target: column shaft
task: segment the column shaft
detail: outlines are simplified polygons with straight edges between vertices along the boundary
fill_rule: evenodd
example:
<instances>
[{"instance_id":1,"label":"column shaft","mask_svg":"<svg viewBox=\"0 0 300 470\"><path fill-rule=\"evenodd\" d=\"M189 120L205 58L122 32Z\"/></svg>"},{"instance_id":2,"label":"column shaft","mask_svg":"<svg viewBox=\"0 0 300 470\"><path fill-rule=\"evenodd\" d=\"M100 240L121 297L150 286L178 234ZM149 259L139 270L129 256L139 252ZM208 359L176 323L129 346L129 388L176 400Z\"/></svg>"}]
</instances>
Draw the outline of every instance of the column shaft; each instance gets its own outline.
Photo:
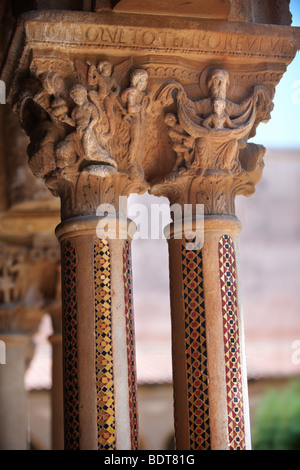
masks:
<instances>
[{"instance_id":1,"label":"column shaft","mask_svg":"<svg viewBox=\"0 0 300 470\"><path fill-rule=\"evenodd\" d=\"M52 408L51 419L52 448L52 450L63 450L64 446L64 426L63 403L63 375L62 360L63 356L62 351L62 334L57 333L49 338L49 340L52 346L52 380L51 403Z\"/></svg>"},{"instance_id":2,"label":"column shaft","mask_svg":"<svg viewBox=\"0 0 300 470\"><path fill-rule=\"evenodd\" d=\"M206 217L204 227L204 245L200 248L191 246L185 239L169 239L172 326L175 422L176 444L177 449L206 450L228 450L249 448L249 428L246 374L243 339L243 327L237 285L238 276L235 249L236 238L240 228L235 218Z\"/></svg>"},{"instance_id":3,"label":"column shaft","mask_svg":"<svg viewBox=\"0 0 300 470\"><path fill-rule=\"evenodd\" d=\"M24 387L25 364L26 358L26 347L28 343L28 338L23 335L13 334L1 335L0 339L4 342L6 349L6 364L0 364L0 436L0 450L27 450L29 446L28 412L27 401L27 393Z\"/></svg>"},{"instance_id":4,"label":"column shaft","mask_svg":"<svg viewBox=\"0 0 300 470\"><path fill-rule=\"evenodd\" d=\"M64 388L65 426L65 449L91 449L108 450L121 449L128 450L138 447L137 426L134 333L131 298L131 276L130 241L123 239L99 239L96 234L98 218L82 218L62 223L56 230L62 246L62 282L64 338Z\"/></svg>"}]
</instances>

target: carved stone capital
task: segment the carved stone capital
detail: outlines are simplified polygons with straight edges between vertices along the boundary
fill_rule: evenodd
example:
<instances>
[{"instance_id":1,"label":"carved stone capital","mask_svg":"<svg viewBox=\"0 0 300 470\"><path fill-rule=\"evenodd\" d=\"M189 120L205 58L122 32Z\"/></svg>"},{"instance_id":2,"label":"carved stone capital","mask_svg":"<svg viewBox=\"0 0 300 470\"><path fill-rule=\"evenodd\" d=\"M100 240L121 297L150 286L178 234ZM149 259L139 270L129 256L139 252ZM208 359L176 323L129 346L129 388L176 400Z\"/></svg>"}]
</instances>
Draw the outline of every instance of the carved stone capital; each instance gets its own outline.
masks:
<instances>
[{"instance_id":1,"label":"carved stone capital","mask_svg":"<svg viewBox=\"0 0 300 470\"><path fill-rule=\"evenodd\" d=\"M57 267L60 260L60 252L58 244L46 247L37 246L15 245L10 245L2 243L0 245L0 307L7 311L14 311L15 308L25 306L29 308L38 306L42 308L46 302L55 298L58 279L58 274Z\"/></svg>"},{"instance_id":2,"label":"carved stone capital","mask_svg":"<svg viewBox=\"0 0 300 470\"><path fill-rule=\"evenodd\" d=\"M37 62L31 63L31 73L14 109L19 113L21 123L31 140L28 150L30 168L35 176L44 180L47 186L55 196L60 196L62 203L62 219L83 215L96 213L98 205L105 203L118 204L119 195L127 196L132 192L143 192L147 189L142 164L142 158L145 128L152 101L151 93L147 92L148 74L144 69L131 70L132 60L128 59L114 66L108 61L91 62L74 59L72 72L60 74L56 72L44 72Z\"/></svg>"},{"instance_id":3,"label":"carved stone capital","mask_svg":"<svg viewBox=\"0 0 300 470\"><path fill-rule=\"evenodd\" d=\"M50 190L62 199L62 219L95 214L100 203L113 203L117 209L120 195L126 196L133 192L142 193L151 188L151 193L169 195L172 200L204 202L207 214L233 214L235 194L251 194L261 175L264 149L246 143L253 136L259 123L269 121L275 88L295 54L300 42L298 28L251 23L251 14L241 1L226 2L231 21L212 21L197 17L191 19L175 17L167 28L164 15L149 16L106 11L100 18L96 13L65 12L63 22L60 12L27 13L21 20L13 39L1 77L7 84L7 100L19 114L21 123L31 140L28 150L30 168L37 177L43 179Z\"/></svg>"},{"instance_id":4,"label":"carved stone capital","mask_svg":"<svg viewBox=\"0 0 300 470\"><path fill-rule=\"evenodd\" d=\"M203 204L205 214L234 215L234 199L237 194L249 195L253 193L262 173L263 165L264 147L254 144L248 144L247 140L255 134L255 129L260 122L267 122L270 118L270 113L273 108L272 93L265 86L259 85L254 86L248 96L238 102L228 99L228 91L230 87L230 75L225 69L215 69L208 72L206 79L207 96L199 100L190 100L184 88L180 83L174 81L163 86L157 94L156 99L165 109L175 103L175 112L165 114L165 123L168 129L169 139L176 155L175 165L169 174L165 176L164 180L153 185L150 191L154 194L167 196L172 203L189 204Z\"/></svg>"},{"instance_id":5,"label":"carved stone capital","mask_svg":"<svg viewBox=\"0 0 300 470\"><path fill-rule=\"evenodd\" d=\"M18 305L13 306L5 308L0 306L0 333L9 333L26 334L30 335L35 333L42 318L45 312L41 308L32 306Z\"/></svg>"}]
</instances>

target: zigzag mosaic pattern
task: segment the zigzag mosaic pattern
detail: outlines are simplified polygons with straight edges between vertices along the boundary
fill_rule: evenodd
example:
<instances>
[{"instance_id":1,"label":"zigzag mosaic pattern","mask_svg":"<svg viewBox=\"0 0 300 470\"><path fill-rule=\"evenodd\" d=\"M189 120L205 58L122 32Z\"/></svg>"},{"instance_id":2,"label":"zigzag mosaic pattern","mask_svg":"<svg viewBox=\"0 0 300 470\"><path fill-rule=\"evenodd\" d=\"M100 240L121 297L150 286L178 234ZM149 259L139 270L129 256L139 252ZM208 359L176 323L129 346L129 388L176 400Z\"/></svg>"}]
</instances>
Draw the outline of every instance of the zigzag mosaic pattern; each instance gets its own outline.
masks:
<instances>
[{"instance_id":1,"label":"zigzag mosaic pattern","mask_svg":"<svg viewBox=\"0 0 300 470\"><path fill-rule=\"evenodd\" d=\"M234 244L232 240L228 235L224 235L219 242L219 259L222 303L225 358L226 363L225 367L227 387L228 432L229 434L229 446L230 450L245 450L245 433L241 369L238 315L237 294L237 286L236 265Z\"/></svg>"},{"instance_id":2,"label":"zigzag mosaic pattern","mask_svg":"<svg viewBox=\"0 0 300 470\"><path fill-rule=\"evenodd\" d=\"M94 244L94 278L95 300L95 368L96 380L97 402L97 413L98 447L99 450L113 450L116 448L115 427L115 415L114 392L112 343L111 312L111 276L110 253L109 245L107 241L97 239Z\"/></svg>"},{"instance_id":3,"label":"zigzag mosaic pattern","mask_svg":"<svg viewBox=\"0 0 300 470\"><path fill-rule=\"evenodd\" d=\"M79 450L79 400L78 389L77 366L77 308L76 285L76 272L77 262L75 249L68 240L62 244L62 252L63 268L62 272L63 286L63 301L64 323L64 390L65 412L65 446L66 450Z\"/></svg>"},{"instance_id":4,"label":"zigzag mosaic pattern","mask_svg":"<svg viewBox=\"0 0 300 470\"><path fill-rule=\"evenodd\" d=\"M130 243L126 240L123 252L123 257L125 305L126 331L127 349L128 371L129 406L130 418L131 442L131 450L138 450L139 443L138 440L138 424L137 401L136 369L135 352L134 323L132 301L132 286L131 257Z\"/></svg>"},{"instance_id":5,"label":"zigzag mosaic pattern","mask_svg":"<svg viewBox=\"0 0 300 470\"><path fill-rule=\"evenodd\" d=\"M187 369L188 403L190 446L190 450L210 450L210 440L209 413L208 383L207 360L207 352L205 322L205 314L202 265L202 250L187 250L185 242L182 246L182 263L185 329L186 365Z\"/></svg>"}]
</instances>

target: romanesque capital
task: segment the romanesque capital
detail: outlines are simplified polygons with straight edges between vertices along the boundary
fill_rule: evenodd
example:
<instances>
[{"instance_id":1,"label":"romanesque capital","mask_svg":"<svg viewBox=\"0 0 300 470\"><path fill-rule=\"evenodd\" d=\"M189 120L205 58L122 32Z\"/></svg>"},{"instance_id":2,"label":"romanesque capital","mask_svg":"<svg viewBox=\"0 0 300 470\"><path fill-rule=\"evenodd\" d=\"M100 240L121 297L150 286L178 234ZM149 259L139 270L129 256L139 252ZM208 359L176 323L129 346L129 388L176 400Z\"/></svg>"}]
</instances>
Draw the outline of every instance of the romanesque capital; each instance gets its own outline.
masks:
<instances>
[{"instance_id":1,"label":"romanesque capital","mask_svg":"<svg viewBox=\"0 0 300 470\"><path fill-rule=\"evenodd\" d=\"M46 306L54 300L59 280L58 267L60 260L60 253L58 245L45 247L20 245L11 245L1 242L0 247L0 332L12 333L15 332L31 333L35 332L40 322L42 317L47 310Z\"/></svg>"},{"instance_id":2,"label":"romanesque capital","mask_svg":"<svg viewBox=\"0 0 300 470\"><path fill-rule=\"evenodd\" d=\"M207 91L205 97L200 99L190 99L186 90L179 82L175 81L165 84L159 91L155 99L166 109L175 103L175 112L167 112L164 116L171 145L175 153L175 163L170 173L160 182L151 188L152 193L167 196L172 203L189 204L203 204L205 213L211 215L234 215L234 199L237 194L251 195L255 190L255 186L260 179L263 172L265 148L260 145L248 143L248 139L254 136L256 128L260 122L268 122L273 106L272 100L273 94L272 88L262 85L254 85L243 99L233 100L228 97L231 84L229 71L220 68L212 69L206 71L203 85Z\"/></svg>"},{"instance_id":3,"label":"romanesque capital","mask_svg":"<svg viewBox=\"0 0 300 470\"><path fill-rule=\"evenodd\" d=\"M36 62L32 64L30 76L21 93L16 108L23 126L30 138L28 150L30 168L35 176L44 180L48 188L62 200L62 219L76 216L96 213L99 204L114 203L117 207L119 195L128 195L133 191L137 192L146 190L142 162L143 146L147 115L151 109L152 97L147 90L148 74L145 69L131 69L132 61L128 59L113 67L109 61L102 60L94 63L75 59L72 64L73 70L69 73L59 73L59 71L43 71Z\"/></svg>"}]
</instances>

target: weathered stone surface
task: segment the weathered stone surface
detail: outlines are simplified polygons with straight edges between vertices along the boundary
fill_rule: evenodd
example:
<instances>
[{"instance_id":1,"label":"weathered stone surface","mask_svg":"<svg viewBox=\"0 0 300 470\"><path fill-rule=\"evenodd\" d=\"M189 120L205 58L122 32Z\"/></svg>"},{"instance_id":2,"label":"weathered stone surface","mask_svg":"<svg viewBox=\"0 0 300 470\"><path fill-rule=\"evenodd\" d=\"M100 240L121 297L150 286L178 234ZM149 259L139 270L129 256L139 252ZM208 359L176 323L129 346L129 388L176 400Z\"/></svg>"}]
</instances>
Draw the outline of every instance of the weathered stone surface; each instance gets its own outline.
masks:
<instances>
[{"instance_id":1,"label":"weathered stone surface","mask_svg":"<svg viewBox=\"0 0 300 470\"><path fill-rule=\"evenodd\" d=\"M114 11L120 13L154 14L158 15L181 16L188 16L204 18L223 19L227 19L230 12L230 0L212 0L208 2L204 0L194 0L187 3L181 0L173 0L171 4L168 0L159 0L145 1L141 4L138 0L120 0L114 8Z\"/></svg>"}]
</instances>

